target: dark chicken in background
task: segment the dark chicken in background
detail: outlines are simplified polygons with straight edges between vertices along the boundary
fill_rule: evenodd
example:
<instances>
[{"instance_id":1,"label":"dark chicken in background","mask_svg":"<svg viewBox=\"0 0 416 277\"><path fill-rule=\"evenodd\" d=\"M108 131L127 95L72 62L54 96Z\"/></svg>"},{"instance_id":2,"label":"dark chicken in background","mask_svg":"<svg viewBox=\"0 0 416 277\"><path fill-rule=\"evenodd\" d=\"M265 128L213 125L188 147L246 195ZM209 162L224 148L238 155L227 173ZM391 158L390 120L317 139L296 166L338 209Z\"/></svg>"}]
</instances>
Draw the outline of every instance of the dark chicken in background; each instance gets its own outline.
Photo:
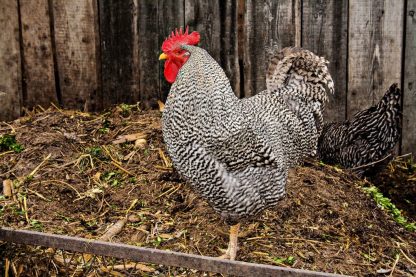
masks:
<instances>
[{"instance_id":1,"label":"dark chicken in background","mask_svg":"<svg viewBox=\"0 0 416 277\"><path fill-rule=\"evenodd\" d=\"M401 131L401 114L400 110L401 102L401 92L397 84L393 84L387 91L378 104L355 114L353 118L343 122L325 123L318 141L318 156L324 162L329 164L340 165L345 168L351 169L360 175L371 175L385 166L392 157L393 148L399 140Z\"/></svg>"}]
</instances>

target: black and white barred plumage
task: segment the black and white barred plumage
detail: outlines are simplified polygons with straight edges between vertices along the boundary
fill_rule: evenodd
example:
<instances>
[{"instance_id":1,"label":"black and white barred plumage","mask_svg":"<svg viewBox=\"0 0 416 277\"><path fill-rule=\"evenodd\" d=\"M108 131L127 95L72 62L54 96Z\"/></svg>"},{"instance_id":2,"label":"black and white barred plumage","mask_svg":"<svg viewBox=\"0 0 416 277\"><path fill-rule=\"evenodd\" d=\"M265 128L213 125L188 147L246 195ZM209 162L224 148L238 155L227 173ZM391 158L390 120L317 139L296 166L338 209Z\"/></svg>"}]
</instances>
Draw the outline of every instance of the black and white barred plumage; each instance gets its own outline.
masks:
<instances>
[{"instance_id":1,"label":"black and white barred plumage","mask_svg":"<svg viewBox=\"0 0 416 277\"><path fill-rule=\"evenodd\" d=\"M241 100L236 97L223 70L205 50L194 46L185 45L181 47L190 53L190 57L180 70L168 96L163 114L162 123L163 134L167 149L177 171L187 179L194 189L200 194L230 223L255 215L264 209L274 205L284 196L288 169L302 158L315 152L319 133L319 128L323 105L328 89L332 92L332 80L329 75L325 74L326 81L319 80L319 70L327 70L325 61L305 50L295 49L286 49L271 66L278 66L282 76L278 81L270 83L270 89L250 98Z\"/></svg>"},{"instance_id":2,"label":"black and white barred plumage","mask_svg":"<svg viewBox=\"0 0 416 277\"><path fill-rule=\"evenodd\" d=\"M346 168L358 168L357 173L362 174L369 169L360 167L376 161L383 160L395 146L399 139L401 127L400 113L401 97L401 91L396 84L392 84L378 104L358 113L350 120L342 122L331 123L325 124L318 143L318 155L325 163L332 164L338 164Z\"/></svg>"}]
</instances>

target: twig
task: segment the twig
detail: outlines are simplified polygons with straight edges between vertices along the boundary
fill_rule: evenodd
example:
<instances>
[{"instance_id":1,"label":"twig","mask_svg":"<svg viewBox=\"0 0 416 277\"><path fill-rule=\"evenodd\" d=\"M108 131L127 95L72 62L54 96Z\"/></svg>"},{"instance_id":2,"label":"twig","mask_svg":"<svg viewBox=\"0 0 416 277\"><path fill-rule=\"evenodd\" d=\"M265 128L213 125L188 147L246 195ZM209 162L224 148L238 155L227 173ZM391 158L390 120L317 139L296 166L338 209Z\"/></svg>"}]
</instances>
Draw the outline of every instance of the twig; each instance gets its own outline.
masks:
<instances>
[{"instance_id":1,"label":"twig","mask_svg":"<svg viewBox=\"0 0 416 277\"><path fill-rule=\"evenodd\" d=\"M99 116L91 120L87 121L81 121L86 124L93 123L93 122L101 120L104 116L102 115Z\"/></svg>"},{"instance_id":2,"label":"twig","mask_svg":"<svg viewBox=\"0 0 416 277\"><path fill-rule=\"evenodd\" d=\"M322 253L312 244L314 243L309 242L309 244L316 252L316 253L320 255Z\"/></svg>"},{"instance_id":3,"label":"twig","mask_svg":"<svg viewBox=\"0 0 416 277\"><path fill-rule=\"evenodd\" d=\"M127 223L128 219L126 218L124 218L119 220L108 229L100 238L100 240L107 241L108 241L113 237L117 235L117 234L121 232L124 226Z\"/></svg>"},{"instance_id":4,"label":"twig","mask_svg":"<svg viewBox=\"0 0 416 277\"><path fill-rule=\"evenodd\" d=\"M108 156L109 156L111 160L117 162L115 163L120 163L115 159L114 159L108 149L105 145L102 145L102 147L105 151Z\"/></svg>"},{"instance_id":5,"label":"twig","mask_svg":"<svg viewBox=\"0 0 416 277\"><path fill-rule=\"evenodd\" d=\"M34 194L40 198L48 202L52 201L51 200L46 198L46 197L36 191L29 189L28 190L28 191Z\"/></svg>"},{"instance_id":6,"label":"twig","mask_svg":"<svg viewBox=\"0 0 416 277\"><path fill-rule=\"evenodd\" d=\"M169 172L173 171L173 168L172 167L168 167L157 165L155 165L154 168L161 170L165 172Z\"/></svg>"},{"instance_id":7,"label":"twig","mask_svg":"<svg viewBox=\"0 0 416 277\"><path fill-rule=\"evenodd\" d=\"M103 192L102 197L102 198L100 202L100 206L97 212L97 214L101 212L102 209L104 204L104 199L105 195Z\"/></svg>"},{"instance_id":8,"label":"twig","mask_svg":"<svg viewBox=\"0 0 416 277\"><path fill-rule=\"evenodd\" d=\"M399 249L400 251L407 260L411 263L416 266L416 262L410 259L400 247Z\"/></svg>"},{"instance_id":9,"label":"twig","mask_svg":"<svg viewBox=\"0 0 416 277\"><path fill-rule=\"evenodd\" d=\"M175 190L168 194L168 198L169 197L172 195L181 188L182 184L179 184L177 188Z\"/></svg>"},{"instance_id":10,"label":"twig","mask_svg":"<svg viewBox=\"0 0 416 277\"><path fill-rule=\"evenodd\" d=\"M131 176L135 176L135 175L126 169L122 167L119 163L113 160L112 160L111 164L112 164L124 172Z\"/></svg>"},{"instance_id":11,"label":"twig","mask_svg":"<svg viewBox=\"0 0 416 277\"><path fill-rule=\"evenodd\" d=\"M104 145L102 146L105 151L112 161L111 164L112 164L129 175L135 177L135 175L126 169L122 167L120 162L113 158L107 147Z\"/></svg>"},{"instance_id":12,"label":"twig","mask_svg":"<svg viewBox=\"0 0 416 277\"><path fill-rule=\"evenodd\" d=\"M58 107L52 102L50 104L61 113L64 114L62 110L63 109L61 109Z\"/></svg>"},{"instance_id":13,"label":"twig","mask_svg":"<svg viewBox=\"0 0 416 277\"><path fill-rule=\"evenodd\" d=\"M5 264L5 270L4 268L5 276L6 277L10 276L9 275L10 261L7 257L6 259Z\"/></svg>"},{"instance_id":14,"label":"twig","mask_svg":"<svg viewBox=\"0 0 416 277\"><path fill-rule=\"evenodd\" d=\"M29 177L33 177L40 168L48 161L51 156L51 152L35 169L27 176Z\"/></svg>"},{"instance_id":15,"label":"twig","mask_svg":"<svg viewBox=\"0 0 416 277\"><path fill-rule=\"evenodd\" d=\"M397 256L392 268L390 273L389 276L389 277L394 275L393 274L393 273L399 260L400 256L400 254L397 254Z\"/></svg>"},{"instance_id":16,"label":"twig","mask_svg":"<svg viewBox=\"0 0 416 277\"><path fill-rule=\"evenodd\" d=\"M124 161L127 161L127 164L129 164L134 156L135 155L137 154L138 150L134 150L125 156L123 158Z\"/></svg>"},{"instance_id":17,"label":"twig","mask_svg":"<svg viewBox=\"0 0 416 277\"><path fill-rule=\"evenodd\" d=\"M138 202L138 201L137 197L136 199L134 199L130 205L130 206L126 211L126 217L128 217L128 213L132 210L130 209L133 209Z\"/></svg>"},{"instance_id":18,"label":"twig","mask_svg":"<svg viewBox=\"0 0 416 277\"><path fill-rule=\"evenodd\" d=\"M165 167L170 168L172 167L172 163L170 161L166 156L162 149L160 148L158 148L158 151L160 156L164 163Z\"/></svg>"},{"instance_id":19,"label":"twig","mask_svg":"<svg viewBox=\"0 0 416 277\"><path fill-rule=\"evenodd\" d=\"M27 223L30 224L30 221L28 215L27 200L26 196L23 196L23 204L25 216Z\"/></svg>"},{"instance_id":20,"label":"twig","mask_svg":"<svg viewBox=\"0 0 416 277\"><path fill-rule=\"evenodd\" d=\"M410 156L413 154L411 153L407 153L399 156L396 156L396 159L399 159L405 157Z\"/></svg>"},{"instance_id":21,"label":"twig","mask_svg":"<svg viewBox=\"0 0 416 277\"><path fill-rule=\"evenodd\" d=\"M8 151L5 152L1 153L0 152L0 157L4 155L5 155L15 152L12 150Z\"/></svg>"},{"instance_id":22,"label":"twig","mask_svg":"<svg viewBox=\"0 0 416 277\"><path fill-rule=\"evenodd\" d=\"M133 269L138 269L144 272L154 272L155 270L154 268L138 263L132 263L128 264L116 265L107 266L107 267L103 266L102 265L101 270L108 273L113 273L115 269L116 270L125 270L135 268ZM115 274L112 276L116 276Z\"/></svg>"},{"instance_id":23,"label":"twig","mask_svg":"<svg viewBox=\"0 0 416 277\"><path fill-rule=\"evenodd\" d=\"M379 160L363 165L351 168L350 169L350 170L354 170L370 166L376 164L385 160L391 156L391 154L390 154L385 157Z\"/></svg>"},{"instance_id":24,"label":"twig","mask_svg":"<svg viewBox=\"0 0 416 277\"><path fill-rule=\"evenodd\" d=\"M166 191L161 194L154 199L158 199L163 196L173 191L177 191L174 189L177 187L172 187L170 188Z\"/></svg>"},{"instance_id":25,"label":"twig","mask_svg":"<svg viewBox=\"0 0 416 277\"><path fill-rule=\"evenodd\" d=\"M12 271L13 269L14 276L20 276L21 272L18 272L17 268L16 267L14 262L11 263L12 267Z\"/></svg>"},{"instance_id":26,"label":"twig","mask_svg":"<svg viewBox=\"0 0 416 277\"><path fill-rule=\"evenodd\" d=\"M75 187L67 183L60 180L48 180L44 181L44 183L55 184L62 184L67 186L74 190L78 196L79 197L81 197L81 195Z\"/></svg>"},{"instance_id":27,"label":"twig","mask_svg":"<svg viewBox=\"0 0 416 277\"><path fill-rule=\"evenodd\" d=\"M44 112L46 111L42 106L38 104L37 107L41 109L43 113Z\"/></svg>"},{"instance_id":28,"label":"twig","mask_svg":"<svg viewBox=\"0 0 416 277\"><path fill-rule=\"evenodd\" d=\"M79 167L79 165L83 159L84 158L89 158L90 164L91 164L91 168L94 169L94 165L92 157L90 154L83 154L75 161L75 165ZM69 164L72 163L71 161ZM66 163L65 165L67 165Z\"/></svg>"},{"instance_id":29,"label":"twig","mask_svg":"<svg viewBox=\"0 0 416 277\"><path fill-rule=\"evenodd\" d=\"M60 166L57 168L64 168L72 164L73 164L77 163L78 159L74 159L76 160L71 161Z\"/></svg>"},{"instance_id":30,"label":"twig","mask_svg":"<svg viewBox=\"0 0 416 277\"><path fill-rule=\"evenodd\" d=\"M304 242L316 243L323 244L336 245L337 243L322 242L322 241L313 240L298 238L274 238L276 239L285 240L306 241Z\"/></svg>"},{"instance_id":31,"label":"twig","mask_svg":"<svg viewBox=\"0 0 416 277\"><path fill-rule=\"evenodd\" d=\"M6 125L11 129L11 133L13 134L16 133L15 129L12 125L8 123L3 121L2 123Z\"/></svg>"},{"instance_id":32,"label":"twig","mask_svg":"<svg viewBox=\"0 0 416 277\"><path fill-rule=\"evenodd\" d=\"M50 117L50 114L49 114L45 116L37 119L32 122L32 124L37 123L35 122L41 121Z\"/></svg>"},{"instance_id":33,"label":"twig","mask_svg":"<svg viewBox=\"0 0 416 277\"><path fill-rule=\"evenodd\" d=\"M138 166L140 167L138 169L146 173L150 173L151 171L147 169L142 166Z\"/></svg>"}]
</instances>

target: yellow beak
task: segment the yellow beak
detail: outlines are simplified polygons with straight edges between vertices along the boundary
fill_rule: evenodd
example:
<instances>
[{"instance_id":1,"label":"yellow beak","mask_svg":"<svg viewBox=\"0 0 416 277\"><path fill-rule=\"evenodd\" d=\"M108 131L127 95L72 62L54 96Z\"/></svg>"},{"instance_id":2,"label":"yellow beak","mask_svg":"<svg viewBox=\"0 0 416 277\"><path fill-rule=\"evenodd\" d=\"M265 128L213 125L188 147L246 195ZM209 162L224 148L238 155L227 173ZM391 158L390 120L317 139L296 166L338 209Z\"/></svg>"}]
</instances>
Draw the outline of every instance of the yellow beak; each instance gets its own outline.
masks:
<instances>
[{"instance_id":1,"label":"yellow beak","mask_svg":"<svg viewBox=\"0 0 416 277\"><path fill-rule=\"evenodd\" d=\"M159 57L159 60L163 60L168 59L168 57L165 53L161 53Z\"/></svg>"}]
</instances>

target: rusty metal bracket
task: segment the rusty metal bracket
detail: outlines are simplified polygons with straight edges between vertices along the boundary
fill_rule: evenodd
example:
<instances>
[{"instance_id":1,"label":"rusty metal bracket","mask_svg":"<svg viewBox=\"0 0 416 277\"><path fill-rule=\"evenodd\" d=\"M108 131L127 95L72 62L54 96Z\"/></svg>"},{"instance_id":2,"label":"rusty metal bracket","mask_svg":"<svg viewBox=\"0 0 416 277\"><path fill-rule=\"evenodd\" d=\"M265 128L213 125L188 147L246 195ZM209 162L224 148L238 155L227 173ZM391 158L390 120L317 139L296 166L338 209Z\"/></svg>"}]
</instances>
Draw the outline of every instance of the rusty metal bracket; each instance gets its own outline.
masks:
<instances>
[{"instance_id":1,"label":"rusty metal bracket","mask_svg":"<svg viewBox=\"0 0 416 277\"><path fill-rule=\"evenodd\" d=\"M232 261L211 257L188 254L177 252L147 248L140 247L124 244L107 242L67 236L24 230L14 230L10 228L0 227L0 241L29 245L34 245L60 249L64 250L105 256L134 261L165 265L170 266L190 268L204 271L241 276L289 276L293 277L298 276L341 276L341 275L318 272L267 265L243 262L239 261Z\"/></svg>"}]
</instances>

